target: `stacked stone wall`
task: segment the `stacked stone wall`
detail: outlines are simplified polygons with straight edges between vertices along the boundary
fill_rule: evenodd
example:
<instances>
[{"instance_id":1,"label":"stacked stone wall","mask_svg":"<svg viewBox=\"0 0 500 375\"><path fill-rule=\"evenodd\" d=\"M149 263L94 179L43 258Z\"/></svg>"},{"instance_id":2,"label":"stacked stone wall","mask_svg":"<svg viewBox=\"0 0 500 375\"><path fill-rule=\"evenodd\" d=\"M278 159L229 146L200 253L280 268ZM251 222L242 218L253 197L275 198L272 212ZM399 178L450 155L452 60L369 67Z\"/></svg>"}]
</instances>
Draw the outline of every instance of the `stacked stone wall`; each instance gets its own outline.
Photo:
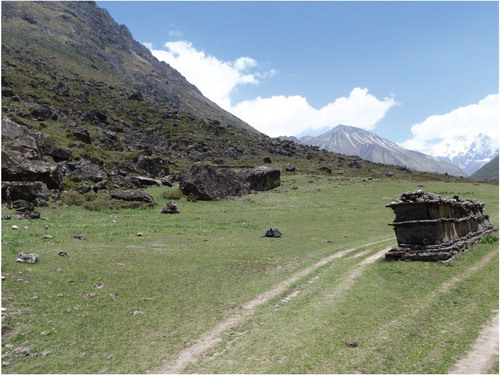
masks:
<instances>
[{"instance_id":1,"label":"stacked stone wall","mask_svg":"<svg viewBox=\"0 0 500 375\"><path fill-rule=\"evenodd\" d=\"M421 189L411 192L403 193L401 197L387 206L393 209L396 216L393 222L388 224L394 227L398 245L398 247L392 249L384 256L388 260L399 260L449 261L457 258L459 252L467 249L479 241L482 235L496 230L491 224L488 216L484 210L484 203L474 199L460 200L458 196L443 198L433 193L424 193Z\"/></svg>"}]
</instances>

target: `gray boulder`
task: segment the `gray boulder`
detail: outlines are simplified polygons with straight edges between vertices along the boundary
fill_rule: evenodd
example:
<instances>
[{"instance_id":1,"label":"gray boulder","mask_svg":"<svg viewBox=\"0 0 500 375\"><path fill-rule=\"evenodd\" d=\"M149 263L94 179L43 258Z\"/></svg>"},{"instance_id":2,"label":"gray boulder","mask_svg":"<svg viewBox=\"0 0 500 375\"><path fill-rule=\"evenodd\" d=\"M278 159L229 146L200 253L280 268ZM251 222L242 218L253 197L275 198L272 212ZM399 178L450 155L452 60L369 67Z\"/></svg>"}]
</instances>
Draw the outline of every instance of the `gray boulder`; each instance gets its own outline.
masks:
<instances>
[{"instance_id":1,"label":"gray boulder","mask_svg":"<svg viewBox=\"0 0 500 375\"><path fill-rule=\"evenodd\" d=\"M72 170L72 175L83 179L87 179L95 182L99 182L107 179L107 173L98 166L98 165L91 162L88 160L84 159L76 164L69 166Z\"/></svg>"},{"instance_id":2,"label":"gray boulder","mask_svg":"<svg viewBox=\"0 0 500 375\"><path fill-rule=\"evenodd\" d=\"M179 188L184 195L188 195L193 194L198 200L214 200L230 196L241 196L250 192L249 184L240 176L233 171L223 168L216 168L202 162L198 162L182 172L179 178Z\"/></svg>"},{"instance_id":3,"label":"gray boulder","mask_svg":"<svg viewBox=\"0 0 500 375\"><path fill-rule=\"evenodd\" d=\"M155 200L148 194L140 191L134 190L122 190L116 191L111 193L111 198L121 200L132 202L132 201L143 202L147 203L151 206L155 206L156 204Z\"/></svg>"},{"instance_id":4,"label":"gray boulder","mask_svg":"<svg viewBox=\"0 0 500 375\"><path fill-rule=\"evenodd\" d=\"M280 186L280 170L272 168L265 166L261 166L251 169L245 169L240 172L240 176L248 182L252 190L261 191L265 191L273 189Z\"/></svg>"},{"instance_id":5,"label":"gray boulder","mask_svg":"<svg viewBox=\"0 0 500 375\"><path fill-rule=\"evenodd\" d=\"M150 175L154 177L161 177L166 176L170 174L170 166L168 161L158 157L140 155L137 161L137 167L141 170L146 171Z\"/></svg>"},{"instance_id":6,"label":"gray boulder","mask_svg":"<svg viewBox=\"0 0 500 375\"><path fill-rule=\"evenodd\" d=\"M46 184L40 181L25 182L21 181L13 181L9 182L2 182L2 191L8 187L6 186L11 186L11 196L14 201L20 199L28 201L34 201L40 198L46 200L50 197L50 193L48 189Z\"/></svg>"},{"instance_id":7,"label":"gray boulder","mask_svg":"<svg viewBox=\"0 0 500 375\"><path fill-rule=\"evenodd\" d=\"M48 162L43 160L31 159L24 157L21 153L14 151L2 151L2 181L42 181L50 189L60 189L62 184L60 171L57 164Z\"/></svg>"},{"instance_id":8,"label":"gray boulder","mask_svg":"<svg viewBox=\"0 0 500 375\"><path fill-rule=\"evenodd\" d=\"M26 253L22 252L18 254L16 261L18 262L25 263L29 263L33 264L38 262L39 260L39 255L34 253Z\"/></svg>"}]
</instances>

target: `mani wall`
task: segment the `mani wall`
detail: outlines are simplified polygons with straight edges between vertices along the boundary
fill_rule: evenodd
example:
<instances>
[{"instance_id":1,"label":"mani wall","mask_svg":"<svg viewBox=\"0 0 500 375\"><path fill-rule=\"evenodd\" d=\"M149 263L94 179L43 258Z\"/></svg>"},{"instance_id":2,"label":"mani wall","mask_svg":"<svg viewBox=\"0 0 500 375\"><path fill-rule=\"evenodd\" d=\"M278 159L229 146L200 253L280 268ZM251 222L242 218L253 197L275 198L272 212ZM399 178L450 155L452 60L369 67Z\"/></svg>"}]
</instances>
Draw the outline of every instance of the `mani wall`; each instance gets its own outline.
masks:
<instances>
[{"instance_id":1,"label":"mani wall","mask_svg":"<svg viewBox=\"0 0 500 375\"><path fill-rule=\"evenodd\" d=\"M403 193L399 199L385 206L392 208L396 216L393 222L389 223L395 230L398 246L385 254L386 260L452 261L457 258L459 253L469 248L480 240L483 235L496 230L489 221L489 217L484 210L484 203L474 199L468 199L460 200L458 196L442 198L437 194L420 190Z\"/></svg>"}]
</instances>

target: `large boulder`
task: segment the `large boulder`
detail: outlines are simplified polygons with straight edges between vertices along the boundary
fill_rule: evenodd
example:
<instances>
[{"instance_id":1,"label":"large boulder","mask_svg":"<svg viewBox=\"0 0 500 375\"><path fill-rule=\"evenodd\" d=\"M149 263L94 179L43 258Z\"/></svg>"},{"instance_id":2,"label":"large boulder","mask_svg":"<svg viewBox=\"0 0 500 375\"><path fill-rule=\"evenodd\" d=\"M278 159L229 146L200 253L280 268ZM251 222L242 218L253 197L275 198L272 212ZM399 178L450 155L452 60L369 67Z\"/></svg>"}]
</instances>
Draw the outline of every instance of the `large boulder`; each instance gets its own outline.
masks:
<instances>
[{"instance_id":1,"label":"large boulder","mask_svg":"<svg viewBox=\"0 0 500 375\"><path fill-rule=\"evenodd\" d=\"M163 159L159 157L148 156L140 155L137 161L137 167L142 170L146 171L149 174L154 177L161 177L166 176L170 174L170 166L168 161Z\"/></svg>"},{"instance_id":2,"label":"large boulder","mask_svg":"<svg viewBox=\"0 0 500 375\"><path fill-rule=\"evenodd\" d=\"M31 129L25 125L17 123L8 118L4 117L2 120L2 149L5 150L7 149L19 152L30 159L40 159L42 155L42 147L47 137L42 132Z\"/></svg>"},{"instance_id":3,"label":"large boulder","mask_svg":"<svg viewBox=\"0 0 500 375\"><path fill-rule=\"evenodd\" d=\"M239 196L250 193L249 185L241 176L230 170L221 168L217 168L201 162L197 162L192 166L181 173L179 180L179 188L185 196L192 194L199 200L214 200L230 196Z\"/></svg>"},{"instance_id":4,"label":"large boulder","mask_svg":"<svg viewBox=\"0 0 500 375\"><path fill-rule=\"evenodd\" d=\"M13 200L20 200L33 201L39 197L46 200L50 197L50 193L48 189L46 184L40 181L25 181L13 181L9 182L2 182L2 191L8 187L6 186L11 186L11 196Z\"/></svg>"},{"instance_id":5,"label":"large boulder","mask_svg":"<svg viewBox=\"0 0 500 375\"><path fill-rule=\"evenodd\" d=\"M280 170L272 168L265 166L262 166L251 169L246 169L242 170L239 174L243 178L249 183L252 190L261 191L265 191L273 189L280 186Z\"/></svg>"},{"instance_id":6,"label":"large boulder","mask_svg":"<svg viewBox=\"0 0 500 375\"><path fill-rule=\"evenodd\" d=\"M49 189L60 189L62 183L60 171L57 164L37 159L29 159L25 157L20 153L15 151L2 151L2 181L40 181L46 184Z\"/></svg>"},{"instance_id":7,"label":"large boulder","mask_svg":"<svg viewBox=\"0 0 500 375\"><path fill-rule=\"evenodd\" d=\"M148 194L140 191L134 190L122 190L116 191L111 193L111 198L114 199L122 200L130 202L134 201L147 203L151 206L155 206L156 204L155 200Z\"/></svg>"},{"instance_id":8,"label":"large boulder","mask_svg":"<svg viewBox=\"0 0 500 375\"><path fill-rule=\"evenodd\" d=\"M107 173L98 166L98 165L91 162L89 160L83 159L79 163L75 164L68 163L68 164L72 170L72 175L83 179L87 179L96 182L102 181L107 179Z\"/></svg>"}]
</instances>

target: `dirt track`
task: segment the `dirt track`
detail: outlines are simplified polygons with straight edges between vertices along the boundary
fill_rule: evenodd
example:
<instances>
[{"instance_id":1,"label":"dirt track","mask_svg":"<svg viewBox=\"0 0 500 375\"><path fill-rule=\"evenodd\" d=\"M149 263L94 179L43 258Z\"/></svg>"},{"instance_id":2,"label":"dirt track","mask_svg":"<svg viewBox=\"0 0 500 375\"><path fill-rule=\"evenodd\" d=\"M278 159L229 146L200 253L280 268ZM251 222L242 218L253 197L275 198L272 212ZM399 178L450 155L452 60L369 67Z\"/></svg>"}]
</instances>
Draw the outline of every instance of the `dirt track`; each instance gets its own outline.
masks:
<instances>
[{"instance_id":1,"label":"dirt track","mask_svg":"<svg viewBox=\"0 0 500 375\"><path fill-rule=\"evenodd\" d=\"M353 248L334 253L280 283L274 288L254 299L240 305L241 310L230 317L204 334L191 346L183 350L176 358L160 367L147 372L155 374L181 373L186 366L195 361L206 351L222 341L221 334L241 323L255 311L256 307L267 302L283 293L294 283L319 268L360 248L393 240L391 238L376 242L364 244L357 248ZM455 367L450 373L458 374L471 373L485 373L494 365L494 361L498 358L499 342L498 338L499 332L499 317L497 313L490 323L486 325L468 355L458 362ZM354 281L362 272L363 266L374 262L382 256L388 249L384 249L365 259L358 264L335 291L333 297L337 297L350 289ZM463 274L443 284L438 293L445 292L455 285L486 265L496 254L491 253L486 256L476 265ZM285 303L300 293L293 291L281 301Z\"/></svg>"},{"instance_id":2,"label":"dirt track","mask_svg":"<svg viewBox=\"0 0 500 375\"><path fill-rule=\"evenodd\" d=\"M181 373L185 366L195 361L207 350L211 348L221 341L221 334L240 323L246 318L253 313L256 307L267 302L285 292L288 287L298 280L306 276L318 268L330 263L330 262L358 249L364 247L393 240L393 237L379 241L365 244L357 248L353 248L337 252L326 257L317 262L313 265L297 273L288 279L280 283L274 288L266 292L260 296L243 304L240 306L242 311L233 315L228 319L210 330L200 337L194 345L185 349L173 360L156 369L151 370L148 373L162 374ZM367 264L373 262L389 249L386 249L368 258L361 262L360 265ZM362 272L358 266L348 278L353 279ZM344 284L342 287L342 292L349 287Z\"/></svg>"},{"instance_id":3,"label":"dirt track","mask_svg":"<svg viewBox=\"0 0 500 375\"><path fill-rule=\"evenodd\" d=\"M467 356L458 361L454 369L449 374L486 374L494 366L499 354L499 315L498 312L484 327L479 336Z\"/></svg>"}]
</instances>

